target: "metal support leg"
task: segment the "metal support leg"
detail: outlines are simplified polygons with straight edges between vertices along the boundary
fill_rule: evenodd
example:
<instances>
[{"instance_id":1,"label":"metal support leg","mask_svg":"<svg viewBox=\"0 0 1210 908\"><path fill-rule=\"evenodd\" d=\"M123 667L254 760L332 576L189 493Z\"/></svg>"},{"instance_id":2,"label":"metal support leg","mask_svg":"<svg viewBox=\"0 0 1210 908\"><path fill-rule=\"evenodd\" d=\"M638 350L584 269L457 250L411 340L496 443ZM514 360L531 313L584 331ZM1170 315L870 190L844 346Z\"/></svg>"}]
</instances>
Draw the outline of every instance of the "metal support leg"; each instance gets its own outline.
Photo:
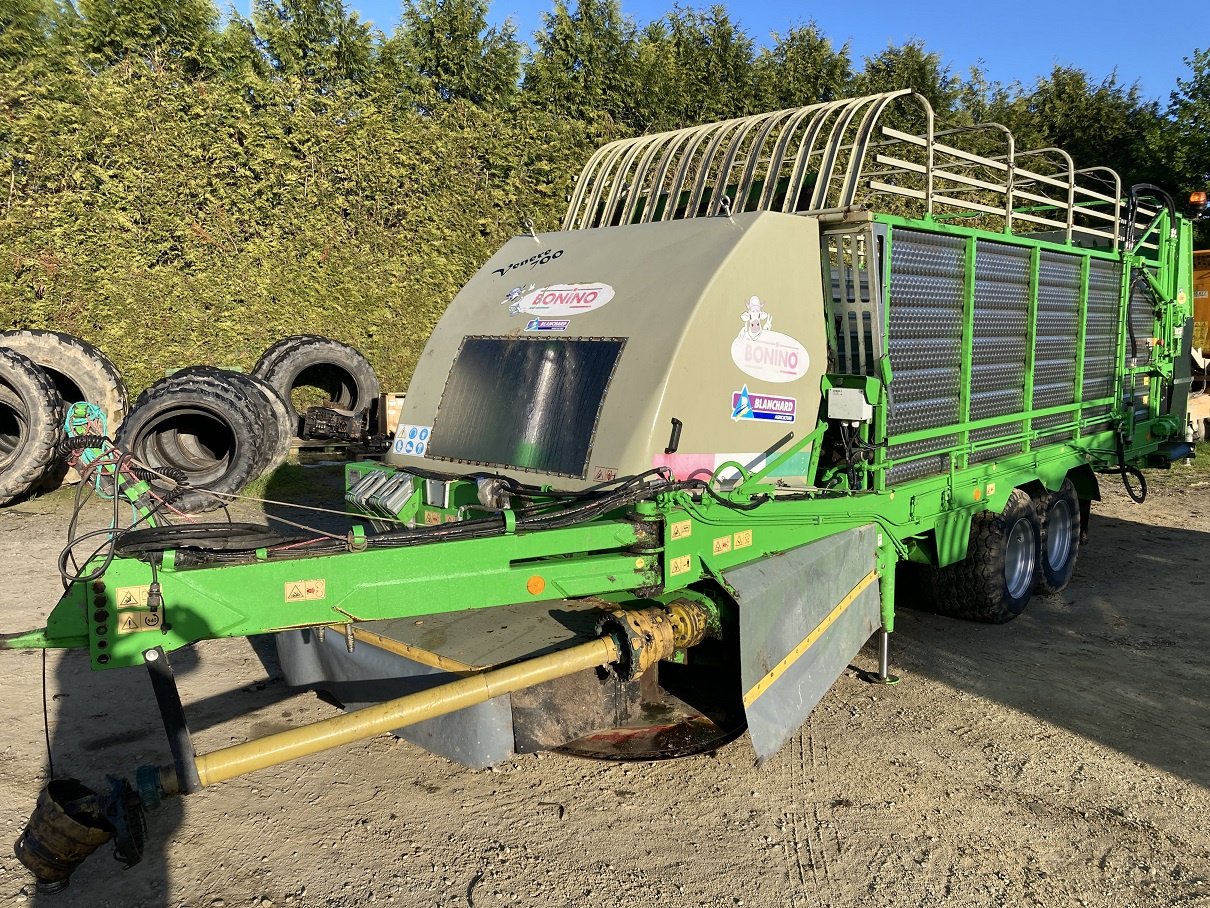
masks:
<instances>
[{"instance_id":1,"label":"metal support leg","mask_svg":"<svg viewBox=\"0 0 1210 908\"><path fill-rule=\"evenodd\" d=\"M200 791L202 787L196 764L196 756L174 676L166 654L160 646L144 651L144 657L154 693L164 725L173 759L177 790L184 795Z\"/></svg>"},{"instance_id":2,"label":"metal support leg","mask_svg":"<svg viewBox=\"0 0 1210 908\"><path fill-rule=\"evenodd\" d=\"M879 665L877 675L869 679L873 682L888 685L893 685L899 683L899 677L889 673L889 633L883 628L878 631L879 649Z\"/></svg>"}]
</instances>

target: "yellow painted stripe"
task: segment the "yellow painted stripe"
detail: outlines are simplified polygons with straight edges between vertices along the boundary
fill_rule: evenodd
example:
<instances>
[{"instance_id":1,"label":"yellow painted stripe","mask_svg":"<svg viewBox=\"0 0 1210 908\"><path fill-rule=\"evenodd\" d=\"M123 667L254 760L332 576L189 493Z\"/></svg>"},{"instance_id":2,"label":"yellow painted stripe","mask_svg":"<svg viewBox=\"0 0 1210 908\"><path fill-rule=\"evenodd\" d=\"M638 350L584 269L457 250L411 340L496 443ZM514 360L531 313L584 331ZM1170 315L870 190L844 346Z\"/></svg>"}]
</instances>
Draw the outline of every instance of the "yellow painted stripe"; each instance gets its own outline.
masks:
<instances>
[{"instance_id":1,"label":"yellow painted stripe","mask_svg":"<svg viewBox=\"0 0 1210 908\"><path fill-rule=\"evenodd\" d=\"M483 670L451 658L439 655L382 635L368 629L355 625L353 629L354 637L371 645L431 667L462 675L468 675ZM488 669L493 666L483 666Z\"/></svg>"},{"instance_id":2,"label":"yellow painted stripe","mask_svg":"<svg viewBox=\"0 0 1210 908\"><path fill-rule=\"evenodd\" d=\"M804 639L744 695L743 702L747 709L816 642L856 599L863 591L878 579L877 571L871 571L844 597L808 636Z\"/></svg>"}]
</instances>

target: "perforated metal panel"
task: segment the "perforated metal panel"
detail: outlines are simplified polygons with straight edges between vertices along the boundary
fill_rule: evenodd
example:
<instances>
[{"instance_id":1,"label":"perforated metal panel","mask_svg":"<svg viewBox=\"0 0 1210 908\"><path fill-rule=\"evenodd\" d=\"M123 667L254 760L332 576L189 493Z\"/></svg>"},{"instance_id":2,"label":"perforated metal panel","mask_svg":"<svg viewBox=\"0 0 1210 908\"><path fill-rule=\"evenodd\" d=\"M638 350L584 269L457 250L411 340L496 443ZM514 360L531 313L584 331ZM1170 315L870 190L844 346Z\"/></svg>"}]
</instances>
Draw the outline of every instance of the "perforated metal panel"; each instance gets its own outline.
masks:
<instances>
[{"instance_id":1,"label":"perforated metal panel","mask_svg":"<svg viewBox=\"0 0 1210 908\"><path fill-rule=\"evenodd\" d=\"M1023 409L1024 388L1022 380L1022 364L1026 361L1031 250L1000 243L978 241L976 247L972 352L971 421L1018 413ZM1019 420L971 432L971 440L975 443L1022 433L1024 423ZM1022 443L977 450L970 455L971 462L985 461L1022 451Z\"/></svg>"},{"instance_id":2,"label":"perforated metal panel","mask_svg":"<svg viewBox=\"0 0 1210 908\"><path fill-rule=\"evenodd\" d=\"M1089 283L1084 351L1084 373L1081 399L1086 401L1112 397L1115 390L1115 383L1120 295L1121 291L1121 266L1119 262L1091 259L1089 271ZM1105 417L1087 426L1087 431L1103 431L1111 422L1112 405L1085 408L1085 417Z\"/></svg>"},{"instance_id":3,"label":"perforated metal panel","mask_svg":"<svg viewBox=\"0 0 1210 908\"><path fill-rule=\"evenodd\" d=\"M962 316L964 281L964 241L960 238L908 230L895 230L891 239L891 279L889 295L888 350L894 377L889 389L888 435L950 426L958 422ZM946 457L940 455L891 467L887 478L893 482L946 469ZM954 434L890 447L888 457L893 459L949 448L958 441Z\"/></svg>"},{"instance_id":4,"label":"perforated metal panel","mask_svg":"<svg viewBox=\"0 0 1210 908\"><path fill-rule=\"evenodd\" d=\"M1033 408L1041 409L1075 402L1076 341L1078 336L1081 261L1078 256L1050 251L1040 253ZM1034 418L1033 425L1036 430L1074 421L1074 414L1060 414L1054 416ZM1075 432L1067 430L1039 437L1036 442L1038 446L1071 439Z\"/></svg>"}]
</instances>

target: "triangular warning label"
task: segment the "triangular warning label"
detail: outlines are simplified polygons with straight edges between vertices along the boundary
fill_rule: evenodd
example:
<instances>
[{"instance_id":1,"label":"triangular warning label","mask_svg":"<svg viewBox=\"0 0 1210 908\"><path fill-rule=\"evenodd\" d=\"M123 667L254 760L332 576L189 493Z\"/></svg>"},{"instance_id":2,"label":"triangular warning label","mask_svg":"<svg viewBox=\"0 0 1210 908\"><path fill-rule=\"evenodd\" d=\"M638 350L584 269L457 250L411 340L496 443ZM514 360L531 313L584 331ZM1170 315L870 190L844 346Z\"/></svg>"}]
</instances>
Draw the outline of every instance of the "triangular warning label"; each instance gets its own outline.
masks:
<instances>
[{"instance_id":1,"label":"triangular warning label","mask_svg":"<svg viewBox=\"0 0 1210 908\"><path fill-rule=\"evenodd\" d=\"M136 606L140 605L131 592L128 591L118 605L119 608Z\"/></svg>"},{"instance_id":2,"label":"triangular warning label","mask_svg":"<svg viewBox=\"0 0 1210 908\"><path fill-rule=\"evenodd\" d=\"M289 589L287 596L287 601L302 600L305 598L305 593L302 584L293 584Z\"/></svg>"},{"instance_id":3,"label":"triangular warning label","mask_svg":"<svg viewBox=\"0 0 1210 908\"><path fill-rule=\"evenodd\" d=\"M131 616L125 616L120 623L120 627L122 631L136 631L139 627L138 622Z\"/></svg>"}]
</instances>

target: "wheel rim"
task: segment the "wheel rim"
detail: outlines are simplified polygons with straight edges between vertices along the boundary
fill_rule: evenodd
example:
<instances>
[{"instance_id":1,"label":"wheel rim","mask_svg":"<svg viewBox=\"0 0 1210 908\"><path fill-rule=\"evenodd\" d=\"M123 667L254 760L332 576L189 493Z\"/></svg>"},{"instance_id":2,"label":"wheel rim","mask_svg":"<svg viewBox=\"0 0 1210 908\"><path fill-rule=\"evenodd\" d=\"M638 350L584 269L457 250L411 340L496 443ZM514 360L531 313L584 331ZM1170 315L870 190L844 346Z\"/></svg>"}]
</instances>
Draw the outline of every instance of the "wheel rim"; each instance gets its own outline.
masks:
<instances>
[{"instance_id":1,"label":"wheel rim","mask_svg":"<svg viewBox=\"0 0 1210 908\"><path fill-rule=\"evenodd\" d=\"M1047 518L1046 551L1047 565L1056 571L1065 565L1072 549L1073 525L1073 513L1069 502L1060 499L1054 502Z\"/></svg>"},{"instance_id":2,"label":"wheel rim","mask_svg":"<svg viewBox=\"0 0 1210 908\"><path fill-rule=\"evenodd\" d=\"M1013 525L1008 535L1005 563L1005 578L1007 590L1011 598L1019 599L1031 589L1034 581L1036 538L1033 522L1026 518L1020 518Z\"/></svg>"}]
</instances>

